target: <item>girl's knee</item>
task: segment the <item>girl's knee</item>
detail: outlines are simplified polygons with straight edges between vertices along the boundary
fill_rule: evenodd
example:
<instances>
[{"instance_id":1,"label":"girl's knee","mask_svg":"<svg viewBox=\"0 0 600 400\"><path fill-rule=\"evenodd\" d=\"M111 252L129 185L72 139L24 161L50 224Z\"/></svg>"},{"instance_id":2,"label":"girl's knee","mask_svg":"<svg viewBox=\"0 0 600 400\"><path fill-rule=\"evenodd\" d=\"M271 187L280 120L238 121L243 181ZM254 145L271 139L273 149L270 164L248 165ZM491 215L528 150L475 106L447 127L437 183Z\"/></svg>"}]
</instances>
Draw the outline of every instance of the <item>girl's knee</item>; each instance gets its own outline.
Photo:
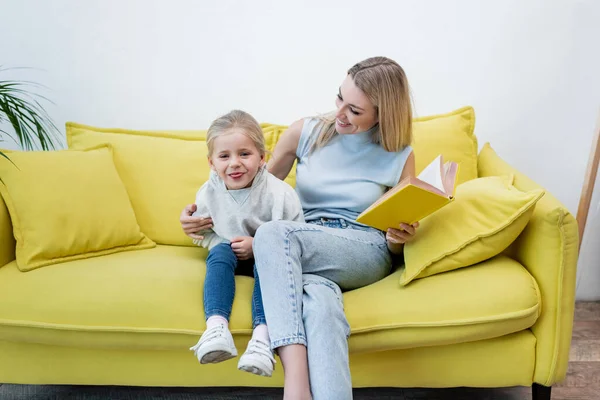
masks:
<instances>
[{"instance_id":1,"label":"girl's knee","mask_svg":"<svg viewBox=\"0 0 600 400\"><path fill-rule=\"evenodd\" d=\"M208 256L206 260L207 266L214 264L233 264L233 265L237 264L237 258L231 247L228 243L222 243L213 247L209 252Z\"/></svg>"}]
</instances>

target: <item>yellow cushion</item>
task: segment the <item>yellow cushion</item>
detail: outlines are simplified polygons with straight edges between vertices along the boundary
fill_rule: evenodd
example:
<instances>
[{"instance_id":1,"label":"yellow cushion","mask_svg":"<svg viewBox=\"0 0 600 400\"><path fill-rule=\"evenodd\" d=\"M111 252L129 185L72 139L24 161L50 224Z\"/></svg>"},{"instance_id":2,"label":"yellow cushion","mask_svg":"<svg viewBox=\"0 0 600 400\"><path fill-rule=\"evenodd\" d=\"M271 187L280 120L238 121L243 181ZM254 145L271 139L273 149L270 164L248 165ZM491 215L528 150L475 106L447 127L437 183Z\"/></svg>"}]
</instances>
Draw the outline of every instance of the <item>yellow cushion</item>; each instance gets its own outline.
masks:
<instances>
[{"instance_id":1,"label":"yellow cushion","mask_svg":"<svg viewBox=\"0 0 600 400\"><path fill-rule=\"evenodd\" d=\"M203 309L203 291L206 250L196 247L158 245L152 249L134 252L126 252L65 263L25 273L18 272L14 262L0 268L0 340L89 348L162 349L178 349L183 351L195 344L205 327ZM496 337L528 328L536 321L539 311L539 295L535 281L519 263L504 256L499 256L476 266L417 281L406 287L398 287L399 271L374 284L344 294L345 309L352 331L349 350L356 352L374 351L464 342ZM252 331L251 306L253 278L236 275L236 291L231 317L230 326L239 348L244 348ZM511 287L511 296L506 296L506 287ZM52 293L52 296L40 296L39 293Z\"/></svg>"},{"instance_id":2,"label":"yellow cushion","mask_svg":"<svg viewBox=\"0 0 600 400\"><path fill-rule=\"evenodd\" d=\"M474 134L475 116L473 108L469 106L448 113L416 118L413 127L413 148L415 156L417 174L421 171L440 154L444 155L444 160L457 162L460 166L457 182L459 184L477 178L477 139Z\"/></svg>"},{"instance_id":3,"label":"yellow cushion","mask_svg":"<svg viewBox=\"0 0 600 400\"><path fill-rule=\"evenodd\" d=\"M142 231L150 238L159 244L182 245L193 246L192 240L183 233L179 220L180 214L185 205L193 203L198 189L208 178L210 169L207 160L207 150L204 131L181 131L177 132L141 131L97 128L68 122L66 128L68 144L70 149L83 149L107 142L113 148L115 164L126 188Z\"/></svg>"},{"instance_id":4,"label":"yellow cushion","mask_svg":"<svg viewBox=\"0 0 600 400\"><path fill-rule=\"evenodd\" d=\"M416 279L468 266L487 259L500 253L510 245L524 229L532 215L535 203L543 196L544 191L538 188L524 193L513 186L512 177L489 177L472 180L457 187L455 200L422 221L414 240L406 245L404 250L405 266L400 281L402 286Z\"/></svg>"},{"instance_id":5,"label":"yellow cushion","mask_svg":"<svg viewBox=\"0 0 600 400\"><path fill-rule=\"evenodd\" d=\"M0 190L11 216L16 243L16 260L20 270L25 271L52 264L124 251L154 247L154 243L141 233L124 186L114 166L110 148L105 146L87 151L17 152L10 152L9 156L14 165L4 158L0 159Z\"/></svg>"}]
</instances>

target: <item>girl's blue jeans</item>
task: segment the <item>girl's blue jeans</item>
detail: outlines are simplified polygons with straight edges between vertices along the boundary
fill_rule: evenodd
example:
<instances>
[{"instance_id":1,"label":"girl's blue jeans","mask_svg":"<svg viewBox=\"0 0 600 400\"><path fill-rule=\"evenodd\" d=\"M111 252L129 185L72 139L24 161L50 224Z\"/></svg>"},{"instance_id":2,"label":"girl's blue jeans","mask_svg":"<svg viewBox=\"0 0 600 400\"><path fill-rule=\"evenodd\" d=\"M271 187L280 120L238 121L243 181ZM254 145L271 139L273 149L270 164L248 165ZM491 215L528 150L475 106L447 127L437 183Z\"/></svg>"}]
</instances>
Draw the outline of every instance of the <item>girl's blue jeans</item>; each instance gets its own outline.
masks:
<instances>
[{"instance_id":1,"label":"girl's blue jeans","mask_svg":"<svg viewBox=\"0 0 600 400\"><path fill-rule=\"evenodd\" d=\"M238 260L229 243L222 243L213 247L209 252L206 262L206 275L204 285L204 308L206 320L212 316L221 316L229 321L231 313L235 292L235 272L245 275L254 276L255 280L251 308L252 314L253 328L260 324L266 324L262 300L259 280L254 263L254 259L244 260Z\"/></svg>"}]
</instances>

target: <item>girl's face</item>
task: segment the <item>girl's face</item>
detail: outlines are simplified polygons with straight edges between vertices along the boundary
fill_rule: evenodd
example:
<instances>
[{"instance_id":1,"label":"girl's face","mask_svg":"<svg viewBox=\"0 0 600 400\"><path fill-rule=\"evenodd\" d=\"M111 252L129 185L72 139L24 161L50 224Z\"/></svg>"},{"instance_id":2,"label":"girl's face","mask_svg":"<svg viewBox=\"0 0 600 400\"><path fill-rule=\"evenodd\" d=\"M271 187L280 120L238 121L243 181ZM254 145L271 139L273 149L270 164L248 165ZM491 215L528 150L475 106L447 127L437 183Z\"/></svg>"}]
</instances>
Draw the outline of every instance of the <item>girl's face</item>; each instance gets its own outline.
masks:
<instances>
[{"instance_id":1,"label":"girl's face","mask_svg":"<svg viewBox=\"0 0 600 400\"><path fill-rule=\"evenodd\" d=\"M352 134L364 132L370 129L378 122L377 111L374 106L364 93L355 85L351 76L348 74L340 87L336 100L336 105L337 109L336 116L336 131L340 134Z\"/></svg>"},{"instance_id":2,"label":"girl's face","mask_svg":"<svg viewBox=\"0 0 600 400\"><path fill-rule=\"evenodd\" d=\"M209 159L209 165L219 176L225 183L227 189L232 190L240 189L250 187L259 169L264 163L264 155L260 154L253 141L238 128L233 128L216 137L213 142L213 152Z\"/></svg>"}]
</instances>

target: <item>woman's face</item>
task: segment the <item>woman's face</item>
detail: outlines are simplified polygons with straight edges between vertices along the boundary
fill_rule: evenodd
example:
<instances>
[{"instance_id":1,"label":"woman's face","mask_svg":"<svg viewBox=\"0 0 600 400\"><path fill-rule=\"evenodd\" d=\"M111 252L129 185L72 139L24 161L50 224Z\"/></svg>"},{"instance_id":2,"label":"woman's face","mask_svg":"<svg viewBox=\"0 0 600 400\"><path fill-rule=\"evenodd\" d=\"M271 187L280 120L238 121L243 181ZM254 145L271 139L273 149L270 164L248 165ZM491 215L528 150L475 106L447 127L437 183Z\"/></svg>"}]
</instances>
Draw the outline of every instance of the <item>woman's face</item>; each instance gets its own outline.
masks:
<instances>
[{"instance_id":1,"label":"woman's face","mask_svg":"<svg viewBox=\"0 0 600 400\"><path fill-rule=\"evenodd\" d=\"M340 87L336 100L337 111L336 114L336 131L340 134L352 134L364 132L370 129L378 122L377 111L374 106L364 93L355 85L351 76L348 74Z\"/></svg>"}]
</instances>

